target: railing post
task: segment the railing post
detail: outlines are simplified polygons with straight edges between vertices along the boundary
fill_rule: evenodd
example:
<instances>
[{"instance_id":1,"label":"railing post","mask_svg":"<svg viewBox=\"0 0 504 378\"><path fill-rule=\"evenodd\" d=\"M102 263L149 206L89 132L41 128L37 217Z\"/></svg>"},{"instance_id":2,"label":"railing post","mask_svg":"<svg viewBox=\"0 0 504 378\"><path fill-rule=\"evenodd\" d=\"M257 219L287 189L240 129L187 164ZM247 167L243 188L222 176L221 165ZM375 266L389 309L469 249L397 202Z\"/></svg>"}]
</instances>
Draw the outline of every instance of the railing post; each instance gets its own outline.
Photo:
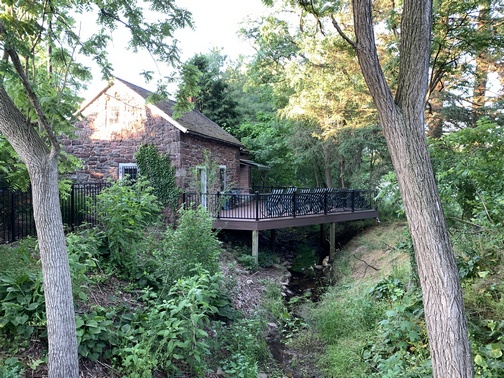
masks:
<instances>
[{"instance_id":1,"label":"railing post","mask_svg":"<svg viewBox=\"0 0 504 378\"><path fill-rule=\"evenodd\" d=\"M187 209L186 204L186 194L184 191L182 194L182 203L183 209Z\"/></svg>"},{"instance_id":2,"label":"railing post","mask_svg":"<svg viewBox=\"0 0 504 378\"><path fill-rule=\"evenodd\" d=\"M10 242L14 242L16 239L16 226L15 222L16 218L16 208L15 193L13 190L11 193L11 215L10 219L11 227L11 237Z\"/></svg>"},{"instance_id":3,"label":"railing post","mask_svg":"<svg viewBox=\"0 0 504 378\"><path fill-rule=\"evenodd\" d=\"M217 199L216 203L217 207L216 211L217 213L217 219L220 219L221 204L220 200L221 194L219 190L217 193ZM225 203L226 199L224 197L224 204L221 205L224 207L225 207Z\"/></svg>"},{"instance_id":4,"label":"railing post","mask_svg":"<svg viewBox=\"0 0 504 378\"><path fill-rule=\"evenodd\" d=\"M259 221L259 193L257 190L255 193L255 220L258 221Z\"/></svg>"},{"instance_id":5,"label":"railing post","mask_svg":"<svg viewBox=\"0 0 504 378\"><path fill-rule=\"evenodd\" d=\"M355 208L355 190L352 190L351 195L351 211L354 212Z\"/></svg>"},{"instance_id":6,"label":"railing post","mask_svg":"<svg viewBox=\"0 0 504 378\"><path fill-rule=\"evenodd\" d=\"M293 217L296 217L296 193L294 190L292 199L293 205Z\"/></svg>"},{"instance_id":7,"label":"railing post","mask_svg":"<svg viewBox=\"0 0 504 378\"><path fill-rule=\"evenodd\" d=\"M328 194L327 190L324 190L324 215L327 215L327 194Z\"/></svg>"},{"instance_id":8,"label":"railing post","mask_svg":"<svg viewBox=\"0 0 504 378\"><path fill-rule=\"evenodd\" d=\"M71 185L70 210L70 227L72 231L74 231L75 213L75 185L73 184Z\"/></svg>"}]
</instances>

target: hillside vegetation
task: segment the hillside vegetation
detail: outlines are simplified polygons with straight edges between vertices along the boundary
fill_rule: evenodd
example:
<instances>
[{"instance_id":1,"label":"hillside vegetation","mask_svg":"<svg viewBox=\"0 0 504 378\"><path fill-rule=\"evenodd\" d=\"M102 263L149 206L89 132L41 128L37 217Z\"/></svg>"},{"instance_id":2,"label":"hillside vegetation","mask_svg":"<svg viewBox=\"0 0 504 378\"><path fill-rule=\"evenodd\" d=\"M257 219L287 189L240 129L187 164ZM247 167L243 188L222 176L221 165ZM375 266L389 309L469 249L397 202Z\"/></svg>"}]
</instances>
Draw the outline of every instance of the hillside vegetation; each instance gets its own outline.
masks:
<instances>
[{"instance_id":1,"label":"hillside vegetation","mask_svg":"<svg viewBox=\"0 0 504 378\"><path fill-rule=\"evenodd\" d=\"M293 337L288 344L299 351L314 350L318 353L307 357L317 360L318 377L432 377L428 344L424 320L421 293L416 283L415 273L410 268L413 259L412 248L405 222L395 221L377 225L363 231L340 251L332 267L333 285L329 286L321 301L315 304L306 302L300 310L307 322L307 328ZM476 373L477 377L501 377L504 373L503 345L504 315L502 255L502 234L489 230L452 230L463 287ZM311 372L307 371L302 376L309 377Z\"/></svg>"},{"instance_id":2,"label":"hillside vegetation","mask_svg":"<svg viewBox=\"0 0 504 378\"><path fill-rule=\"evenodd\" d=\"M317 249L301 229L287 230L277 238L279 247L276 253L263 250L256 266L246 245L235 241L223 244L212 229L212 220L203 209L180 210L177 229L159 222L160 209L151 188L141 180L133 185L116 184L99 196L102 227L67 234L67 241L76 306L81 376L89 377L315 377L430 377L431 369L421 296L412 263L414 259L405 221L399 220L373 224L347 223L340 234L357 233L338 253L331 265L316 266ZM46 377L47 340L44 300L39 258L34 238L0 248L0 377ZM467 225L452 231L464 292L475 366L479 377L502 377L504 372L503 345L504 314L502 256L503 234L499 228ZM299 270L318 284L298 293L291 293L293 275L286 268Z\"/></svg>"}]
</instances>

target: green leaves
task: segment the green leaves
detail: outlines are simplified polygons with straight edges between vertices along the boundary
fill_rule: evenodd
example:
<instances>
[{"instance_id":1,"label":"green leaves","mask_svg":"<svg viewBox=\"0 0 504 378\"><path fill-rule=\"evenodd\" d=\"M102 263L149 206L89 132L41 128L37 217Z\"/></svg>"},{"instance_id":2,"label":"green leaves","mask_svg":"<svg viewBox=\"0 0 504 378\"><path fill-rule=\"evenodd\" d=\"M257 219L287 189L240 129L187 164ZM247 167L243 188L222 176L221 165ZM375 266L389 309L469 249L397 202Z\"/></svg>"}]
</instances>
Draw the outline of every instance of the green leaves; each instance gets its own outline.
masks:
<instances>
[{"instance_id":1,"label":"green leaves","mask_svg":"<svg viewBox=\"0 0 504 378\"><path fill-rule=\"evenodd\" d=\"M219 271L218 257L221 250L219 241L213 229L213 221L209 214L202 208L185 210L181 209L179 212L180 217L177 229L169 228L167 229L161 250L155 252L155 257L158 264L158 270L156 274L165 284L169 286L174 282L181 278L195 275L203 268L211 274L214 274Z\"/></svg>"},{"instance_id":2,"label":"green leaves","mask_svg":"<svg viewBox=\"0 0 504 378\"><path fill-rule=\"evenodd\" d=\"M475 128L468 128L459 130L446 135L438 141L431 141L431 153L442 197L448 208L456 211L455 216L466 220L471 219L480 224L488 224L499 223L504 217L504 198L502 194L504 190L504 168L501 163L504 156L504 147L502 142L504 135L504 128L487 120L479 120Z\"/></svg>"},{"instance_id":3,"label":"green leaves","mask_svg":"<svg viewBox=\"0 0 504 378\"><path fill-rule=\"evenodd\" d=\"M153 189L147 181L140 179L132 184L126 181L118 181L97 196L98 216L104 227L104 233L110 252L110 262L120 269L124 275L130 278L136 278L144 272L138 258L141 251L142 243L147 243L146 230L149 226L157 224L161 209L159 202L153 193Z\"/></svg>"},{"instance_id":4,"label":"green leaves","mask_svg":"<svg viewBox=\"0 0 504 378\"><path fill-rule=\"evenodd\" d=\"M164 154L160 154L154 145L141 145L135 155L135 157L139 170L139 175L149 181L153 188L153 193L162 204L169 207L172 211L176 208L181 192L176 183L176 178L175 169L172 165L169 156Z\"/></svg>"}]
</instances>

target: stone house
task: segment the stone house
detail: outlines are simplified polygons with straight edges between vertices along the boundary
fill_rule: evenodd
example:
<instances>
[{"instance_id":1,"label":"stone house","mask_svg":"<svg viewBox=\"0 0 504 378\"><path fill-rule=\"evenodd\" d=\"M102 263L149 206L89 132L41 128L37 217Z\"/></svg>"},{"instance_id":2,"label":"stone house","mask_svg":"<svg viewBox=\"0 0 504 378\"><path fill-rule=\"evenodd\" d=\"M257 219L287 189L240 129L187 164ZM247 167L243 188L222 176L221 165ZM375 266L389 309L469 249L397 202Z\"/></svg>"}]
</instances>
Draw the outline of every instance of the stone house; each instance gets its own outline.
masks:
<instances>
[{"instance_id":1,"label":"stone house","mask_svg":"<svg viewBox=\"0 0 504 378\"><path fill-rule=\"evenodd\" d=\"M81 159L83 163L83 168L71 177L77 182L103 182L109 179L122 179L125 175L136 176L137 170L134 155L142 144L154 144L160 152L168 155L176 171L177 185L184 189L199 187L204 192L224 189L231 187L248 189L251 185L251 168L254 164L248 160L242 143L215 123L196 110L187 113L179 119L172 118L174 102L168 100L154 104L146 103L150 91L117 78L114 82L103 89L80 109L83 119L76 124L75 139L66 139L62 142L65 151ZM217 176L219 181L216 188L208 188L205 155L209 156L213 166L218 168Z\"/></svg>"}]
</instances>

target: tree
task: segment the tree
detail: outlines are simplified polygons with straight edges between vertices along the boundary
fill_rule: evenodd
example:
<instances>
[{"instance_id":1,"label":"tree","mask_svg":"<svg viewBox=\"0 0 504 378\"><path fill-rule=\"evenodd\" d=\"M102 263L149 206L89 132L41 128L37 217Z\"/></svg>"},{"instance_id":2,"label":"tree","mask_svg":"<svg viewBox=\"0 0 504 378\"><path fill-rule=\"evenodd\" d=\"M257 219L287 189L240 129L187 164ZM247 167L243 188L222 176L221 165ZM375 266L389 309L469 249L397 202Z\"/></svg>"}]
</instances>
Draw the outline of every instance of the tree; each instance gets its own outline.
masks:
<instances>
[{"instance_id":1,"label":"tree","mask_svg":"<svg viewBox=\"0 0 504 378\"><path fill-rule=\"evenodd\" d=\"M380 29L389 28L396 41L389 46L384 38L377 43L373 23L376 15L380 16L382 1L352 0L354 41L343 31L351 26L343 18L343 22L337 20L337 13L348 13L348 2L326 2L313 0L301 2L286 0L291 6L299 5L304 13L313 14L321 31L326 32L323 20L329 17L337 33L355 49L361 70L375 105L397 177L413 242L423 296L426 322L434 375L438 377L470 377L474 375L460 281L453 248L449 237L426 143L424 119L429 80L429 65L431 49L432 15L432 0L403 0L401 12L390 11L388 20L382 19ZM379 52L392 52L385 57L386 68L380 63Z\"/></svg>"},{"instance_id":2,"label":"tree","mask_svg":"<svg viewBox=\"0 0 504 378\"><path fill-rule=\"evenodd\" d=\"M32 189L34 216L42 265L47 322L49 349L48 364L50 377L78 378L78 361L73 302L68 260L59 201L58 184L58 161L61 157L58 134L64 130L69 130L73 114L77 108L77 98L72 90L79 87L79 79L90 78L89 69L76 63L74 58L77 52L93 57L100 65L105 76L110 77L111 68L107 61L106 48L111 39L107 31L123 24L131 33L130 47L135 51L144 47L152 54L162 60L173 63L178 59L177 46L168 43L174 30L191 24L190 13L175 7L172 1L149 0L150 10L166 14L156 22L148 23L143 20L144 9L136 2L120 0L109 1L105 4L100 1L89 1L82 3L64 1L40 2L32 0L2 2L0 6L0 45L3 51L3 56L0 66L0 131L27 167ZM75 21L70 15L73 11L97 15L98 31L87 40L81 39L74 27Z\"/></svg>"},{"instance_id":3,"label":"tree","mask_svg":"<svg viewBox=\"0 0 504 378\"><path fill-rule=\"evenodd\" d=\"M322 24L309 18L304 11L300 17L288 17L294 13L281 9L262 20L249 24L248 29L243 31L245 36L253 41L257 49L257 54L248 71L250 85L260 90L263 86L271 86L279 116L294 121L287 137L293 151L297 169L318 186L345 188L376 183L357 178L357 172L363 176L369 174L369 179L377 177L371 172L379 152L387 150L377 148L380 143L384 146L385 142L381 132L375 133L377 121L376 112L359 68L355 51L338 36L327 32ZM307 165L307 171L298 169ZM367 139L358 137L367 134ZM371 164L361 164L365 161Z\"/></svg>"},{"instance_id":4,"label":"tree","mask_svg":"<svg viewBox=\"0 0 504 378\"><path fill-rule=\"evenodd\" d=\"M206 55L197 54L186 62L182 68L181 75L182 75L181 82L177 94L177 103L175 109L177 114L192 110L194 107L213 121L231 133L236 129L240 122L240 118L237 108L238 104L231 95L229 87L223 77L222 69L226 58L215 50Z\"/></svg>"},{"instance_id":5,"label":"tree","mask_svg":"<svg viewBox=\"0 0 504 378\"><path fill-rule=\"evenodd\" d=\"M372 22L372 5L370 0L353 0L355 42L345 37L355 47L363 74L376 106L397 177L413 242L423 296L425 315L433 368L434 377L470 377L474 376L460 280L453 250L447 229L427 148L424 130L424 116L429 70L430 44L432 24L432 2L428 0L404 0L401 20L400 61L395 98L388 85L379 62Z\"/></svg>"}]
</instances>

